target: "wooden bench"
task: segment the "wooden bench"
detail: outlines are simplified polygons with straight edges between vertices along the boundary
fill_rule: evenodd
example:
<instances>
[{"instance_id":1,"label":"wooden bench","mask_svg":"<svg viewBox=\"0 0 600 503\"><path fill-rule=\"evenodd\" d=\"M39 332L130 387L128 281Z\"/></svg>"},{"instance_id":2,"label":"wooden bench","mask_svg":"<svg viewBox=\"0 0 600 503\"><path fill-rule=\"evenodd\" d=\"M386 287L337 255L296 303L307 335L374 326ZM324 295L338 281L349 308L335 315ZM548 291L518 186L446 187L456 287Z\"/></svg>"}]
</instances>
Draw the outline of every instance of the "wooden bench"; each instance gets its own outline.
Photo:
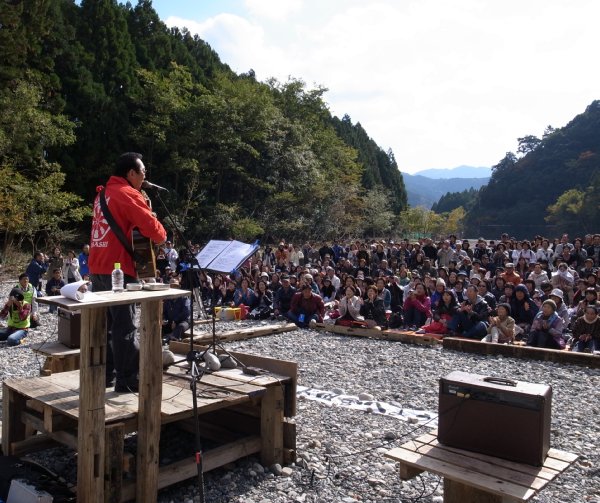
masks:
<instances>
[{"instance_id":1,"label":"wooden bench","mask_svg":"<svg viewBox=\"0 0 600 503\"><path fill-rule=\"evenodd\" d=\"M400 463L400 476L402 480L408 480L425 471L437 474L444 478L444 503L464 503L468 502L489 503L509 503L527 501L567 468L577 459L576 455L551 448L542 467L518 463L486 455L449 447L438 443L435 430L388 452L384 455Z\"/></svg>"},{"instance_id":2,"label":"wooden bench","mask_svg":"<svg viewBox=\"0 0 600 503\"><path fill-rule=\"evenodd\" d=\"M45 357L45 362L43 367L40 372L41 375L46 376L61 372L65 372L79 369L80 359L80 348L70 348L59 342L48 342L32 344L30 346L33 352L41 355Z\"/></svg>"}]
</instances>

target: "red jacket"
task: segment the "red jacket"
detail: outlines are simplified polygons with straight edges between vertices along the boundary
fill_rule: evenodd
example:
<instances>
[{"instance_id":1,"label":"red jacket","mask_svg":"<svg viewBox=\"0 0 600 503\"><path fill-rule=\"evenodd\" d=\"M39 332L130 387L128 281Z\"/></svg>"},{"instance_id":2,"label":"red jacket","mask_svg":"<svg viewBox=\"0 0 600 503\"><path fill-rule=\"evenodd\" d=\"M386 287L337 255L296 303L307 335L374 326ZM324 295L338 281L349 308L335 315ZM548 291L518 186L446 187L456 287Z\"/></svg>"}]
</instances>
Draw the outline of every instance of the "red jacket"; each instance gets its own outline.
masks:
<instances>
[{"instance_id":1,"label":"red jacket","mask_svg":"<svg viewBox=\"0 0 600 503\"><path fill-rule=\"evenodd\" d=\"M132 231L136 226L142 235L146 236L156 243L163 243L166 238L166 232L163 226L153 214L140 191L132 187L124 177L112 176L107 183L105 193L108 207L116 222L121 228L127 238L131 241ZM102 212L98 195L94 203L93 219L90 244L89 267L91 274L110 274L114 268L114 263L119 262L124 273L132 277L136 277L134 262L111 229ZM101 191L104 187L98 186L97 193Z\"/></svg>"},{"instance_id":2,"label":"red jacket","mask_svg":"<svg viewBox=\"0 0 600 503\"><path fill-rule=\"evenodd\" d=\"M290 310L296 315L303 313L309 317L314 314L318 314L318 321L322 322L325 311L324 303L321 297L313 293L311 295L308 299L304 299L302 291L299 291L292 297Z\"/></svg>"}]
</instances>

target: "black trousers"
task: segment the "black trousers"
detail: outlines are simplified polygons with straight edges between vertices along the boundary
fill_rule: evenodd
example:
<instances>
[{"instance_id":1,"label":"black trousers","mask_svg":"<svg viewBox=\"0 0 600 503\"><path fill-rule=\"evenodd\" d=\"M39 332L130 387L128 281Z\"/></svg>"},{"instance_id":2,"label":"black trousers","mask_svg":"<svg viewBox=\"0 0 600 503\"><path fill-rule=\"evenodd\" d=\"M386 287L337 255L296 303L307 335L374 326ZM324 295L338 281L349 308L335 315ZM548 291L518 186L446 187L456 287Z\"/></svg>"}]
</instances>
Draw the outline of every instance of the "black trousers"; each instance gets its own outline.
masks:
<instances>
[{"instance_id":1,"label":"black trousers","mask_svg":"<svg viewBox=\"0 0 600 503\"><path fill-rule=\"evenodd\" d=\"M137 329L134 322L136 311L135 304L109 307L107 313L107 359L106 372L107 382L112 380L114 371L117 383L125 385L131 385L136 381L139 368L139 343ZM93 291L110 291L112 287L111 275L91 275ZM138 281L134 278L125 275L124 284Z\"/></svg>"}]
</instances>

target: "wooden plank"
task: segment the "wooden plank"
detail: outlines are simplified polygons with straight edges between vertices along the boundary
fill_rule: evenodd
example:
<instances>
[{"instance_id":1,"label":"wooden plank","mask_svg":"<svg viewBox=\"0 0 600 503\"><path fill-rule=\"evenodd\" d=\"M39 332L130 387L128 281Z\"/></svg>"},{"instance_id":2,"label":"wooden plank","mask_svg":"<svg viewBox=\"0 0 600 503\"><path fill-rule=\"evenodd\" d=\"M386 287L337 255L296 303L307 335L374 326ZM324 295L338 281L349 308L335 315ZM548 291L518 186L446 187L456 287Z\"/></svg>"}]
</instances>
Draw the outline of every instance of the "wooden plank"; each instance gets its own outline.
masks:
<instances>
[{"instance_id":1,"label":"wooden plank","mask_svg":"<svg viewBox=\"0 0 600 503\"><path fill-rule=\"evenodd\" d=\"M140 327L140 342L139 399L136 486L136 501L141 502L148 502L156 500L158 490L159 452L161 417L162 383L162 348L161 337L162 301L158 299L152 302L147 302L142 305Z\"/></svg>"},{"instance_id":2,"label":"wooden plank","mask_svg":"<svg viewBox=\"0 0 600 503\"><path fill-rule=\"evenodd\" d=\"M404 463L417 469L424 470L487 492L518 499L525 501L530 498L535 494L535 490L515 483L497 478L492 475L480 473L473 473L469 469L423 455L410 450L397 448L395 455Z\"/></svg>"},{"instance_id":3,"label":"wooden plank","mask_svg":"<svg viewBox=\"0 0 600 503\"><path fill-rule=\"evenodd\" d=\"M257 396L261 396L265 391L265 387L245 383L212 374L203 374L199 383L239 394L244 394L250 397ZM183 369L176 367L171 367L170 370L165 372L165 381L176 386L189 387L189 381L191 378Z\"/></svg>"},{"instance_id":4,"label":"wooden plank","mask_svg":"<svg viewBox=\"0 0 600 503\"><path fill-rule=\"evenodd\" d=\"M47 434L38 434L23 440L11 442L11 455L20 457L30 453L37 452L57 447L59 444Z\"/></svg>"},{"instance_id":5,"label":"wooden plank","mask_svg":"<svg viewBox=\"0 0 600 503\"><path fill-rule=\"evenodd\" d=\"M71 348L57 341L50 342L36 343L30 345L31 350L35 352L43 355L58 356L71 356L80 354L80 348Z\"/></svg>"},{"instance_id":6,"label":"wooden plank","mask_svg":"<svg viewBox=\"0 0 600 503\"><path fill-rule=\"evenodd\" d=\"M106 501L108 503L119 503L121 500L121 496L123 481L123 466L124 444L124 436L125 434L123 422L106 426L105 483L104 485Z\"/></svg>"},{"instance_id":7,"label":"wooden plank","mask_svg":"<svg viewBox=\"0 0 600 503\"><path fill-rule=\"evenodd\" d=\"M283 325L278 325L256 326L254 327L215 333L216 340L219 342L230 342L271 335L289 332L297 330L297 326L294 324L288 323ZM213 338L212 333L207 333L203 333L194 335L194 343L211 343ZM185 334L189 341L190 332L189 330Z\"/></svg>"},{"instance_id":8,"label":"wooden plank","mask_svg":"<svg viewBox=\"0 0 600 503\"><path fill-rule=\"evenodd\" d=\"M267 375L261 376L250 376L243 374L240 369L231 369L231 372L223 370L213 374L222 375L222 372L226 372L228 378L251 381L256 384L265 385L275 384L279 385L285 383L285 416L290 417L296 415L297 405L296 406L297 388L298 363L295 362L237 352L228 352L235 358L247 366L260 368L265 370L272 374L271 376ZM179 342L172 342L169 347L174 353L184 355L189 351L189 345ZM207 348L204 346L194 345L195 351L202 351ZM216 351L220 354L222 351Z\"/></svg>"},{"instance_id":9,"label":"wooden plank","mask_svg":"<svg viewBox=\"0 0 600 503\"><path fill-rule=\"evenodd\" d=\"M98 296L102 298L102 300L87 301L81 302L61 296L54 296L40 297L36 300L41 304L55 305L69 311L78 311L97 310L104 307L132 304L132 303L149 304L159 303L163 300L176 298L184 296L190 296L191 292L184 290L171 288L159 291L126 291L116 294L111 291L105 291L93 292Z\"/></svg>"},{"instance_id":10,"label":"wooden plank","mask_svg":"<svg viewBox=\"0 0 600 503\"><path fill-rule=\"evenodd\" d=\"M482 461L482 460L471 457L469 451L455 452L449 451L432 444L432 445L425 444L412 451L420 455L428 457L469 472L471 477L476 477L480 474L491 475L496 478L508 482L531 488L539 491L548 483L547 479L523 473L518 469L519 465L515 464L513 469Z\"/></svg>"},{"instance_id":11,"label":"wooden plank","mask_svg":"<svg viewBox=\"0 0 600 503\"><path fill-rule=\"evenodd\" d=\"M425 345L434 345L441 344L441 337L430 334L417 334L413 332L393 330L381 330L353 327L348 327L337 325L318 323L310 328L318 330L335 333L341 335L346 335L371 338L375 339L401 342Z\"/></svg>"},{"instance_id":12,"label":"wooden plank","mask_svg":"<svg viewBox=\"0 0 600 503\"><path fill-rule=\"evenodd\" d=\"M523 464L484 454L469 451L469 456L473 459L482 462L513 470L517 470L521 473L531 476L543 478L549 481L553 479L558 474L560 470L556 470L544 464L543 468L531 465ZM425 434L412 441L405 444L401 447L417 452L421 452L421 448L425 445L434 445L449 452L461 454L467 452L461 449L455 448L438 443L437 438L434 434Z\"/></svg>"},{"instance_id":13,"label":"wooden plank","mask_svg":"<svg viewBox=\"0 0 600 503\"><path fill-rule=\"evenodd\" d=\"M269 387L262 399L261 404L261 438L262 442L261 451L261 461L263 465L269 466L275 463L283 464L283 390L279 387Z\"/></svg>"},{"instance_id":14,"label":"wooden plank","mask_svg":"<svg viewBox=\"0 0 600 503\"><path fill-rule=\"evenodd\" d=\"M475 340L452 337L447 337L443 339L443 348L445 349L487 355L499 355L516 358L531 359L557 362L561 363L581 365L591 368L600 368L600 356L587 353L575 352L542 348L536 348L528 346L501 344L488 343Z\"/></svg>"},{"instance_id":15,"label":"wooden plank","mask_svg":"<svg viewBox=\"0 0 600 503\"><path fill-rule=\"evenodd\" d=\"M81 319L81 359L79 407L77 485L78 491L77 498L80 503L104 503L105 402L106 328L106 309L97 308L95 309L83 309Z\"/></svg>"},{"instance_id":16,"label":"wooden plank","mask_svg":"<svg viewBox=\"0 0 600 503\"><path fill-rule=\"evenodd\" d=\"M26 397L9 387L6 380L2 387L2 401L3 399L2 414L3 418L2 425L2 451L4 455L9 455L14 454L13 444L25 440L26 436L26 429L21 417L22 413L25 411L26 403Z\"/></svg>"},{"instance_id":17,"label":"wooden plank","mask_svg":"<svg viewBox=\"0 0 600 503\"><path fill-rule=\"evenodd\" d=\"M487 491L479 489L445 478L444 481L444 503L463 503L467 502L488 503L509 503L523 501L519 499L516 499L500 495L492 494Z\"/></svg>"},{"instance_id":18,"label":"wooden plank","mask_svg":"<svg viewBox=\"0 0 600 503\"><path fill-rule=\"evenodd\" d=\"M212 449L203 453L203 471L206 472L235 461L241 458L260 452L261 446L261 439L257 436L253 436L244 438L223 446ZM158 483L158 487L161 489L190 478L197 476L197 466L193 457L191 456L185 459L160 468ZM122 501L127 501L135 498L135 488L132 483L128 485L124 485L122 495Z\"/></svg>"}]
</instances>

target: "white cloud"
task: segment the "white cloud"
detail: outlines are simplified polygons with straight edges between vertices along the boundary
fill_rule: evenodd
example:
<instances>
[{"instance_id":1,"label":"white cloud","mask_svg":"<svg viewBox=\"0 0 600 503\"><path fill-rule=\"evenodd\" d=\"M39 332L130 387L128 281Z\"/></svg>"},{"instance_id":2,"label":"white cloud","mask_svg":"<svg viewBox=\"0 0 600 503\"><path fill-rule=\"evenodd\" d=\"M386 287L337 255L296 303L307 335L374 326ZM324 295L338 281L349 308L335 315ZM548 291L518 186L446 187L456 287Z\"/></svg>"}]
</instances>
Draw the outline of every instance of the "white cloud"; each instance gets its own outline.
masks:
<instances>
[{"instance_id":1,"label":"white cloud","mask_svg":"<svg viewBox=\"0 0 600 503\"><path fill-rule=\"evenodd\" d=\"M516 146L516 138L528 134L541 134L546 125L562 126L597 96L600 70L595 63L600 34L595 25L600 15L600 3L592 0L565 2L558 0L506 1L502 2L419 0L397 2L390 0L359 1L355 0L302 1L246 0L247 16L222 14L201 22L170 18L166 24L185 26L205 39L235 71L244 72L253 67L259 80L274 76L284 81L289 75L330 88L327 96L332 112L340 116L346 113L362 124L370 135L384 148L392 147L402 171L469 164L491 166Z\"/></svg>"},{"instance_id":2,"label":"white cloud","mask_svg":"<svg viewBox=\"0 0 600 503\"><path fill-rule=\"evenodd\" d=\"M303 4L303 0L245 0L244 4L252 16L259 18L264 18L276 21L282 21L301 10Z\"/></svg>"}]
</instances>

